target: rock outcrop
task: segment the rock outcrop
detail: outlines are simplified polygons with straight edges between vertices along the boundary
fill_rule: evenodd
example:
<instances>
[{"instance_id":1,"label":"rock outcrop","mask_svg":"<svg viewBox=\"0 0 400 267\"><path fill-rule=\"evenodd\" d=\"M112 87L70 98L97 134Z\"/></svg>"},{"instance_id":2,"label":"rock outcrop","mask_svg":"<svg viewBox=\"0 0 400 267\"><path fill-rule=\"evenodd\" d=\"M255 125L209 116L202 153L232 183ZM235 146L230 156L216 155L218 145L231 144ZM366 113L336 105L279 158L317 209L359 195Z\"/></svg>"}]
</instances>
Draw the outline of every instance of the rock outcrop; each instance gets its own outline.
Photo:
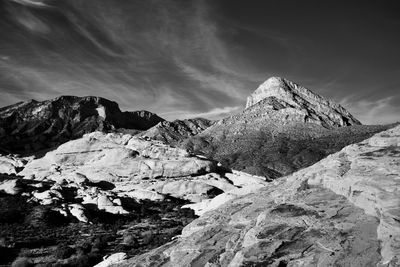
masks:
<instances>
[{"instance_id":1,"label":"rock outcrop","mask_svg":"<svg viewBox=\"0 0 400 267\"><path fill-rule=\"evenodd\" d=\"M121 199L133 199L139 202L144 200L153 201L163 201L171 197L181 200L185 203L199 203L200 207L204 206L216 196L222 194L235 195L235 190L249 186L254 189L268 184L264 177L254 177L247 174L234 171L230 172L217 166L216 162L208 160L203 157L195 156L180 148L175 148L158 141L137 137L128 134L95 132L85 135L79 139L67 142L40 158L29 161L18 174L28 180L43 183L51 183L52 187L34 189L27 193L32 201L45 205L55 205L60 213L71 213L81 221L88 221L87 217L82 217L85 212L84 205L94 205L99 210L114 214L127 214ZM194 206L186 206L195 210L199 214L205 209ZM4 189L10 191L13 184L4 184ZM72 196L64 193L71 190L75 192Z\"/></svg>"},{"instance_id":2,"label":"rock outcrop","mask_svg":"<svg viewBox=\"0 0 400 267\"><path fill-rule=\"evenodd\" d=\"M185 140L184 146L195 153L220 161L229 168L272 178L277 178L308 166L352 143L359 142L380 131L387 129L392 126L362 126L352 115L339 105L333 103L300 86L281 78L271 78L261 85L248 100L248 107L240 113L220 120L196 136Z\"/></svg>"},{"instance_id":3,"label":"rock outcrop","mask_svg":"<svg viewBox=\"0 0 400 267\"><path fill-rule=\"evenodd\" d=\"M28 158L21 158L17 156L11 155L0 155L0 174L16 174L21 170L22 170L25 165L29 160Z\"/></svg>"},{"instance_id":4,"label":"rock outcrop","mask_svg":"<svg viewBox=\"0 0 400 267\"><path fill-rule=\"evenodd\" d=\"M171 122L167 121L160 122L155 126L146 131L138 134L138 136L145 137L156 140L159 140L171 145L177 145L185 139L196 135L202 132L213 124L214 122L206 119L200 118L194 118L196 119L176 120Z\"/></svg>"},{"instance_id":5,"label":"rock outcrop","mask_svg":"<svg viewBox=\"0 0 400 267\"><path fill-rule=\"evenodd\" d=\"M353 125L357 125L361 124L358 120L353 117L348 111L341 106L320 96L305 88L297 84L280 77L271 77L257 88L253 94L247 98L246 108L248 109L259 103L265 107L280 111L281 115L278 119L283 122L287 116L287 119L314 123L322 125L326 127L336 127Z\"/></svg>"},{"instance_id":6,"label":"rock outcrop","mask_svg":"<svg viewBox=\"0 0 400 267\"><path fill-rule=\"evenodd\" d=\"M161 247L139 256L133 258L117 266L400 266L400 180L399 156L400 152L400 125L394 128L375 135L371 138L356 144L351 145L311 166L286 177L274 181L262 188L242 196L236 197L223 205L206 213L185 227L180 237Z\"/></svg>"},{"instance_id":7,"label":"rock outcrop","mask_svg":"<svg viewBox=\"0 0 400 267\"><path fill-rule=\"evenodd\" d=\"M9 106L0 109L0 150L7 152L21 153L26 152L33 152L54 147L69 140L79 138L84 134L98 130L105 131L121 128L140 130L146 130L164 120L156 115L147 111L121 112L117 103L100 97L86 97L62 96L54 99L41 102L33 100L26 102L22 102Z\"/></svg>"}]
</instances>

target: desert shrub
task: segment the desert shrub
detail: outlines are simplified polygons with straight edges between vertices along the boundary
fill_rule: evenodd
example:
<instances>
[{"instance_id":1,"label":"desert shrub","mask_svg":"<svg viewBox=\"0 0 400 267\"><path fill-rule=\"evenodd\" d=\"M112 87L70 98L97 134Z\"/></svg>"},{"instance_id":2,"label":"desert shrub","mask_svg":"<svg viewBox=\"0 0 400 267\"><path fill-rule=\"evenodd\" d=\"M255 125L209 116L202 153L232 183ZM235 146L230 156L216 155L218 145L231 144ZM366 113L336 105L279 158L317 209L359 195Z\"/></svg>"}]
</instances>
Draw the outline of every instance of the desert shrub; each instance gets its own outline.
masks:
<instances>
[{"instance_id":1,"label":"desert shrub","mask_svg":"<svg viewBox=\"0 0 400 267\"><path fill-rule=\"evenodd\" d=\"M91 267L102 261L102 257L100 254L96 253L90 253L86 255L80 255L69 258L64 266L65 267Z\"/></svg>"},{"instance_id":2,"label":"desert shrub","mask_svg":"<svg viewBox=\"0 0 400 267\"><path fill-rule=\"evenodd\" d=\"M58 226L63 224L66 222L66 218L58 212L51 210L51 207L47 206L37 206L32 209L32 210L28 215L25 220L26 222L27 223L35 227L52 226Z\"/></svg>"},{"instance_id":3,"label":"desert shrub","mask_svg":"<svg viewBox=\"0 0 400 267\"><path fill-rule=\"evenodd\" d=\"M75 250L67 245L63 244L59 244L61 245L58 245L54 253L54 256L58 259L66 259L72 256L75 252Z\"/></svg>"},{"instance_id":4,"label":"desert shrub","mask_svg":"<svg viewBox=\"0 0 400 267\"><path fill-rule=\"evenodd\" d=\"M77 254L80 255L85 255L91 252L92 248L92 244L89 243L91 242L85 242L76 249L77 250Z\"/></svg>"},{"instance_id":5,"label":"desert shrub","mask_svg":"<svg viewBox=\"0 0 400 267\"><path fill-rule=\"evenodd\" d=\"M123 241L122 243L127 246L128 246L132 248L137 248L139 244L139 243L137 239L134 235L131 234L127 234L129 235L124 236Z\"/></svg>"},{"instance_id":6,"label":"desert shrub","mask_svg":"<svg viewBox=\"0 0 400 267\"><path fill-rule=\"evenodd\" d=\"M181 218L193 218L193 219L198 217L197 215L196 217L194 210L187 208L181 208L177 211L179 211L179 214Z\"/></svg>"},{"instance_id":7,"label":"desert shrub","mask_svg":"<svg viewBox=\"0 0 400 267\"><path fill-rule=\"evenodd\" d=\"M104 250L106 248L107 244L107 242L113 239L113 236L111 235L103 235L99 236L96 236L93 241L92 249L92 253L95 250L100 251Z\"/></svg>"},{"instance_id":8,"label":"desert shrub","mask_svg":"<svg viewBox=\"0 0 400 267\"><path fill-rule=\"evenodd\" d=\"M11 265L11 267L31 267L31 266L33 267L34 265L30 259L25 257L20 257L15 260L14 261Z\"/></svg>"},{"instance_id":9,"label":"desert shrub","mask_svg":"<svg viewBox=\"0 0 400 267\"><path fill-rule=\"evenodd\" d=\"M24 221L25 215L25 209L29 207L26 203L26 201L24 198L17 196L13 196L0 192L0 223L20 223Z\"/></svg>"},{"instance_id":10,"label":"desert shrub","mask_svg":"<svg viewBox=\"0 0 400 267\"><path fill-rule=\"evenodd\" d=\"M142 242L145 246L146 245L150 244L153 240L154 236L152 232L149 230L144 232L143 231L142 236L143 239Z\"/></svg>"}]
</instances>

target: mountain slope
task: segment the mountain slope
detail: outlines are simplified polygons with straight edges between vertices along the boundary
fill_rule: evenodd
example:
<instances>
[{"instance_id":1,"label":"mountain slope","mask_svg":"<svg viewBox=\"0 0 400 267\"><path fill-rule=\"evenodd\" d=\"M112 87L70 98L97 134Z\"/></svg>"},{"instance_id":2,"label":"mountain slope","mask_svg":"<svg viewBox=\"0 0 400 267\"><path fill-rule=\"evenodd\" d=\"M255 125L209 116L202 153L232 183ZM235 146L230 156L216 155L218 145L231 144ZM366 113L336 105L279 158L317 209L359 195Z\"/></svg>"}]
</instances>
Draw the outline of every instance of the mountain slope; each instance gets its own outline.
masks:
<instances>
[{"instance_id":1,"label":"mountain slope","mask_svg":"<svg viewBox=\"0 0 400 267\"><path fill-rule=\"evenodd\" d=\"M347 147L310 167L278 180L263 188L228 201L221 207L205 214L184 228L181 237L161 247L131 259L119 266L308 266L400 266L400 191L395 189L400 187L400 170L398 162L400 151L400 125L362 142Z\"/></svg>"},{"instance_id":2,"label":"mountain slope","mask_svg":"<svg viewBox=\"0 0 400 267\"><path fill-rule=\"evenodd\" d=\"M290 114L290 108L295 109L299 114L304 122L310 122L320 124L325 127L332 127L354 125L362 124L350 114L350 113L341 106L316 94L313 92L295 83L279 77L271 77L257 88L247 99L246 108L249 108L262 101L273 99L276 104L270 104L275 108L280 105L282 105L277 109L287 109L287 114Z\"/></svg>"},{"instance_id":3,"label":"mountain slope","mask_svg":"<svg viewBox=\"0 0 400 267\"><path fill-rule=\"evenodd\" d=\"M289 174L301 168L307 167L328 155L337 151L347 145L364 140L377 132L390 128L392 126L363 126L348 112L343 108L321 97L302 87L281 78L274 77L262 84L248 100L247 108L240 113L221 120L216 123L198 135L186 140L184 146L194 152L222 162L225 166L254 174L274 178Z\"/></svg>"},{"instance_id":4,"label":"mountain slope","mask_svg":"<svg viewBox=\"0 0 400 267\"><path fill-rule=\"evenodd\" d=\"M66 141L80 137L85 133L101 130L105 131L118 128L123 128L139 130L146 130L151 127L164 120L155 114L145 111L123 112L119 109L118 104L103 98L90 96L86 97L66 96L62 96L54 99L40 102L34 100L27 102L22 102L6 107L0 109L0 135L1 137L0 146L3 150L11 152L32 152L53 147Z\"/></svg>"},{"instance_id":5,"label":"mountain slope","mask_svg":"<svg viewBox=\"0 0 400 267\"><path fill-rule=\"evenodd\" d=\"M170 122L166 121L161 122L156 125L148 130L138 134L138 136L147 137L151 139L156 140L162 141L168 144L176 145L185 139L196 135L200 133L212 125L214 122L206 119L200 118L193 118L195 119L177 120Z\"/></svg>"}]
</instances>

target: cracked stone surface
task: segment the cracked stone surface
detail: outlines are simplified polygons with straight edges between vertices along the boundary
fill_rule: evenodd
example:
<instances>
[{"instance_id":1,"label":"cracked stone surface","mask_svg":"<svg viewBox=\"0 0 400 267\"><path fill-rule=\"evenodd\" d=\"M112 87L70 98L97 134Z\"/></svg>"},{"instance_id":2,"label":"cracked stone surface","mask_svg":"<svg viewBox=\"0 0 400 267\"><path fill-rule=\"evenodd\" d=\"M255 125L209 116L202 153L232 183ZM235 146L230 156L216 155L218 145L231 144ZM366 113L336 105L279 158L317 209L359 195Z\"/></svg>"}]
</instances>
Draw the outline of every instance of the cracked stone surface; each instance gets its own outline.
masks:
<instances>
[{"instance_id":1,"label":"cracked stone surface","mask_svg":"<svg viewBox=\"0 0 400 267\"><path fill-rule=\"evenodd\" d=\"M349 146L317 163L292 175L274 181L267 186L242 196L237 196L218 208L207 212L184 228L180 238L147 253L133 258L118 266L399 266L400 240L400 126L380 133L362 142Z\"/></svg>"},{"instance_id":2,"label":"cracked stone surface","mask_svg":"<svg viewBox=\"0 0 400 267\"><path fill-rule=\"evenodd\" d=\"M208 209L216 206L216 204L208 205L209 201L219 195L235 196L238 188L246 187L254 190L267 184L266 178L252 176L244 173L219 169L216 162L190 154L186 150L172 147L161 142L133 136L129 134L95 132L85 135L79 139L70 141L47 153L44 157L32 160L23 166L23 170L17 173L27 181L34 181L37 187L28 192L23 192L31 201L44 205L56 205L56 211L64 215L70 213L82 222L90 222L86 215L85 206L95 206L99 210L114 214L125 214L130 213L123 207L121 199L133 199L137 201L163 201L172 197L191 204L187 206L200 214ZM20 194L19 184L22 179L18 178L0 182L0 191L10 194ZM221 206L221 197L214 202Z\"/></svg>"}]
</instances>

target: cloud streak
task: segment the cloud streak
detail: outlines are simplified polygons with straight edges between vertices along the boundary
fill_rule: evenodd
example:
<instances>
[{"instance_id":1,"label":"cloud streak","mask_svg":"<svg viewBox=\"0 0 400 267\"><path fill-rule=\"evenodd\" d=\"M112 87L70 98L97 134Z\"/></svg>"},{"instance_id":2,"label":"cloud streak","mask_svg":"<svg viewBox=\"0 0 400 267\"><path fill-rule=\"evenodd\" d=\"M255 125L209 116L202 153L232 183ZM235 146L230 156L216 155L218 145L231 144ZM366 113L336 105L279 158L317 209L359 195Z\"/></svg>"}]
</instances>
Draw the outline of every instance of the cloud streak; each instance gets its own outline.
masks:
<instances>
[{"instance_id":1,"label":"cloud streak","mask_svg":"<svg viewBox=\"0 0 400 267\"><path fill-rule=\"evenodd\" d=\"M353 40L353 35L336 29L341 24L328 14L320 16L312 10L319 8L318 3L295 5L305 15L322 24L316 25L285 8L285 3L266 4L262 0L250 5L238 1L216 0L183 1L179 0L103 0L72 0L68 1L48 0L5 0L0 3L0 86L3 96L0 100L0 106L33 98L43 100L63 94L80 95L97 95L117 101L124 110L146 109L163 115L170 119L185 118L194 114L217 117L236 111L236 107L243 106L246 98L261 82L271 76L283 76L336 100L357 94L361 97L352 101L367 101L363 104L351 103L361 111L370 99L376 97L376 88L383 88L371 78L373 73L380 73L388 87L379 99L392 96L396 87L400 82L397 75L388 75L400 58L391 47L400 42L390 35L384 44ZM368 30L367 39L374 33L376 22L382 30L378 17L373 23L362 21L358 23ZM360 17L349 15L344 11L344 20L349 23L349 28L354 30L354 20L369 16L361 10ZM377 56L373 48L380 45L386 60L375 58L368 63L368 53ZM365 121L377 121L372 118L384 113L382 107L380 112L375 112ZM344 48L333 40L342 40L349 45ZM387 105L394 103L382 102L390 112L398 112ZM398 25L390 22L389 34ZM320 29L330 29L329 35ZM264 15L272 7L274 11ZM360 52L366 46L369 50ZM392 51L391 56L385 51ZM322 11L331 9L323 7Z\"/></svg>"}]
</instances>

